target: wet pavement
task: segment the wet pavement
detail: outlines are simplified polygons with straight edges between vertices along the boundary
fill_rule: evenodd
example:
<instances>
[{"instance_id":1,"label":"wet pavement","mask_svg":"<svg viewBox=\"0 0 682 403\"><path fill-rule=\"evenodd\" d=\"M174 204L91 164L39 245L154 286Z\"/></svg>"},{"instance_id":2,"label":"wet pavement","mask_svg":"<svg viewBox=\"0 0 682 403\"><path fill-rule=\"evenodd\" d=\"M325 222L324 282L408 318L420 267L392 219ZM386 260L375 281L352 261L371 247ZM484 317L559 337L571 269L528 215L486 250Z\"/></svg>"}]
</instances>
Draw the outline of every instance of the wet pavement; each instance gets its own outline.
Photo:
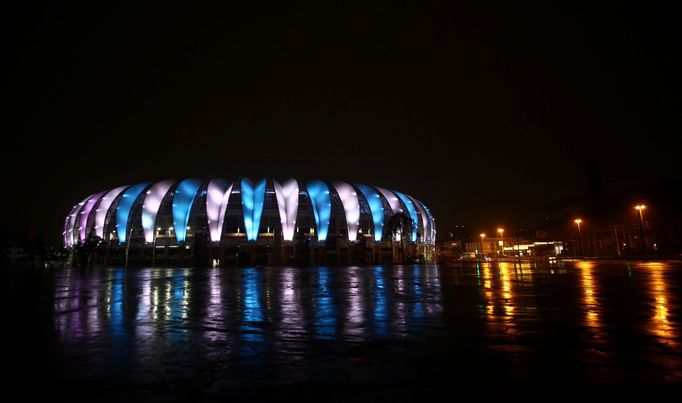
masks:
<instances>
[{"instance_id":1,"label":"wet pavement","mask_svg":"<svg viewBox=\"0 0 682 403\"><path fill-rule=\"evenodd\" d=\"M109 401L132 400L173 401L264 400L412 400L424 397L443 398L445 392L462 396L471 391L478 395L543 397L541 390L548 386L564 394L582 396L585 390L610 397L638 392L661 394L677 390L682 380L681 294L682 264L665 262L595 262L583 261L546 265L474 262L453 266L424 265L304 268L180 269L140 269L102 268L85 271L69 269L4 276L2 292L7 322L3 328L6 363L13 372L8 382L30 379L35 388L24 389L25 394L48 392L57 398Z\"/></svg>"}]
</instances>

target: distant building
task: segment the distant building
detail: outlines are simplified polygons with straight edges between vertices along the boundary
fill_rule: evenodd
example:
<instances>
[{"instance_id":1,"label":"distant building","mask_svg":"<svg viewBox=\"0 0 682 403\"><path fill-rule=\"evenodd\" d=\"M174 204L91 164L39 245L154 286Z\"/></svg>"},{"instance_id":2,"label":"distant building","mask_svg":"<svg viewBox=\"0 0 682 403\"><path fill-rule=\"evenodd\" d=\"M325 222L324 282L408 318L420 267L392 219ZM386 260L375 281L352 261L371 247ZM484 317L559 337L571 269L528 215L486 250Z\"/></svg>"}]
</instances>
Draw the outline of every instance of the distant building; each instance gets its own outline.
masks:
<instances>
[{"instance_id":1,"label":"distant building","mask_svg":"<svg viewBox=\"0 0 682 403\"><path fill-rule=\"evenodd\" d=\"M482 254L492 258L522 255L523 256L558 256L562 254L564 250L564 243L561 241L535 241L518 239L510 237L493 237L489 238L485 237L482 241L466 243L465 250L478 256Z\"/></svg>"}]
</instances>

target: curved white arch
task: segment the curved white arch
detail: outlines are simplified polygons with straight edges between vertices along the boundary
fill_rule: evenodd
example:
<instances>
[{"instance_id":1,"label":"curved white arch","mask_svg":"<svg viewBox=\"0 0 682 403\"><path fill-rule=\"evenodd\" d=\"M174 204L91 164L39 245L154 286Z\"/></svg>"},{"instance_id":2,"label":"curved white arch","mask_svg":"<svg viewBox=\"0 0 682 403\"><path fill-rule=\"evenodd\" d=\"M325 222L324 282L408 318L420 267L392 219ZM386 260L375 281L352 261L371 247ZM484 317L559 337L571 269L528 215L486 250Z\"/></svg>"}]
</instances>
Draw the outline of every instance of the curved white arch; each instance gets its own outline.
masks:
<instances>
[{"instance_id":1,"label":"curved white arch","mask_svg":"<svg viewBox=\"0 0 682 403\"><path fill-rule=\"evenodd\" d=\"M430 222L427 214L421 203L416 199L410 195L406 195L412 202L417 209L419 214L422 225L421 237L421 241L425 243L429 243L430 235L429 237L430 231Z\"/></svg>"},{"instance_id":2,"label":"curved white arch","mask_svg":"<svg viewBox=\"0 0 682 403\"><path fill-rule=\"evenodd\" d=\"M426 212L429 218L430 222L430 239L432 244L435 244L436 240L436 232L435 220L431 213L429 209L424 203L420 202L420 203Z\"/></svg>"},{"instance_id":3,"label":"curved white arch","mask_svg":"<svg viewBox=\"0 0 682 403\"><path fill-rule=\"evenodd\" d=\"M70 246L70 241L71 237L70 230L71 217L73 217L74 216L79 205L77 204L73 206L73 207L68 214L65 219L63 238L64 246L66 247Z\"/></svg>"},{"instance_id":4,"label":"curved white arch","mask_svg":"<svg viewBox=\"0 0 682 403\"><path fill-rule=\"evenodd\" d=\"M111 190L103 196L101 201L99 205L96 210L95 217L95 232L98 237L104 239L104 227L106 218L108 213L111 206L115 200L128 186L122 186Z\"/></svg>"},{"instance_id":5,"label":"curved white arch","mask_svg":"<svg viewBox=\"0 0 682 403\"><path fill-rule=\"evenodd\" d=\"M173 223L175 230L175 234L177 242L186 242L188 225L191 209L202 182L201 180L191 178L189 179L181 180L173 193L172 212Z\"/></svg>"},{"instance_id":6,"label":"curved white arch","mask_svg":"<svg viewBox=\"0 0 682 403\"><path fill-rule=\"evenodd\" d=\"M79 224L80 240L82 242L84 242L87 236L87 229L89 218L95 206L108 191L103 191L96 194L87 201L83 208Z\"/></svg>"},{"instance_id":7,"label":"curved white arch","mask_svg":"<svg viewBox=\"0 0 682 403\"><path fill-rule=\"evenodd\" d=\"M349 241L355 241L357 238L357 233L359 225L360 213L359 200L356 191L350 184L343 182L333 182L332 184L338 194L343 206L345 214L348 233L347 236Z\"/></svg>"},{"instance_id":8,"label":"curved white arch","mask_svg":"<svg viewBox=\"0 0 682 403\"><path fill-rule=\"evenodd\" d=\"M359 189L367 204L370 210L372 217L374 237L374 242L379 242L383 239L384 216L384 210L380 194L373 188L369 186L361 184L354 184Z\"/></svg>"},{"instance_id":9,"label":"curved white arch","mask_svg":"<svg viewBox=\"0 0 682 403\"><path fill-rule=\"evenodd\" d=\"M326 242L328 234L330 215L331 217L331 203L329 186L324 182L320 180L313 180L306 183L306 191L310 199L311 205L313 210L316 227L316 235L318 242Z\"/></svg>"},{"instance_id":10,"label":"curved white arch","mask_svg":"<svg viewBox=\"0 0 682 403\"><path fill-rule=\"evenodd\" d=\"M147 192L142 209L142 224L145 240L148 243L154 242L155 237L155 224L157 215L161 204L166 194L175 182L172 180L165 180L154 184Z\"/></svg>"},{"instance_id":11,"label":"curved white arch","mask_svg":"<svg viewBox=\"0 0 682 403\"><path fill-rule=\"evenodd\" d=\"M91 195L82 200L75 208L74 212L71 214L67 231L68 239L68 246L73 246L76 241L76 235L75 226L76 220L80 214L84 205L93 195Z\"/></svg>"},{"instance_id":12,"label":"curved white arch","mask_svg":"<svg viewBox=\"0 0 682 403\"><path fill-rule=\"evenodd\" d=\"M393 191L394 194L396 194L406 208L410 218L412 221L412 229L410 237L410 241L414 243L417 241L418 225L418 214L413 202L404 194L398 191Z\"/></svg>"},{"instance_id":13,"label":"curved white arch","mask_svg":"<svg viewBox=\"0 0 682 403\"><path fill-rule=\"evenodd\" d=\"M391 215L399 213L404 212L400 204L399 198L391 191L387 189L375 186L373 188L377 189L388 203L391 210Z\"/></svg>"},{"instance_id":14,"label":"curved white arch","mask_svg":"<svg viewBox=\"0 0 682 403\"><path fill-rule=\"evenodd\" d=\"M273 184L277 200L284 241L291 241L293 240L297 216L299 197L299 187L298 182L292 178L284 181L280 184L277 180L273 180Z\"/></svg>"},{"instance_id":15,"label":"curved white arch","mask_svg":"<svg viewBox=\"0 0 682 403\"><path fill-rule=\"evenodd\" d=\"M222 179L217 178L210 181L207 188L206 208L211 241L216 242L220 242L222 236L223 226L229 198L233 188L233 184Z\"/></svg>"}]
</instances>

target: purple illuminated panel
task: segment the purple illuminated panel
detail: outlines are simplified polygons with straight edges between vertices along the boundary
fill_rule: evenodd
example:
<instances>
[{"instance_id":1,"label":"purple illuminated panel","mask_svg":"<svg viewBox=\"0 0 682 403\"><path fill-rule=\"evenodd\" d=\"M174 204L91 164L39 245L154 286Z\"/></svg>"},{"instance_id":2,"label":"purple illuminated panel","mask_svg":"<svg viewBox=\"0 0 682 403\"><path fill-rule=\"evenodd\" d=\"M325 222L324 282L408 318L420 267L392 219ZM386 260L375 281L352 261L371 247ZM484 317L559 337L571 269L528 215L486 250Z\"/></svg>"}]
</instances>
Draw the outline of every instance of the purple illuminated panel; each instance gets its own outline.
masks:
<instances>
[{"instance_id":1,"label":"purple illuminated panel","mask_svg":"<svg viewBox=\"0 0 682 403\"><path fill-rule=\"evenodd\" d=\"M79 226L80 236L80 241L84 242L87 236L87 227L90 215L93 210L95 206L101 199L105 195L106 191L104 191L96 194L87 201L83 208L81 214Z\"/></svg>"},{"instance_id":2,"label":"purple illuminated panel","mask_svg":"<svg viewBox=\"0 0 682 403\"><path fill-rule=\"evenodd\" d=\"M233 184L221 179L212 179L207 188L206 208L211 240L212 242L220 242L222 234L225 216L230 195L232 191Z\"/></svg>"},{"instance_id":3,"label":"purple illuminated panel","mask_svg":"<svg viewBox=\"0 0 682 403\"><path fill-rule=\"evenodd\" d=\"M103 239L105 238L104 229L105 221L108 213L111 206L115 200L128 186L122 186L114 189L105 194L96 210L95 219L95 231L96 235Z\"/></svg>"},{"instance_id":4,"label":"purple illuminated panel","mask_svg":"<svg viewBox=\"0 0 682 403\"><path fill-rule=\"evenodd\" d=\"M153 243L155 236L155 229L156 217L162 202L169 190L174 184L174 180L167 180L165 181L157 182L148 190L144 202L142 212L142 224L146 243Z\"/></svg>"}]
</instances>

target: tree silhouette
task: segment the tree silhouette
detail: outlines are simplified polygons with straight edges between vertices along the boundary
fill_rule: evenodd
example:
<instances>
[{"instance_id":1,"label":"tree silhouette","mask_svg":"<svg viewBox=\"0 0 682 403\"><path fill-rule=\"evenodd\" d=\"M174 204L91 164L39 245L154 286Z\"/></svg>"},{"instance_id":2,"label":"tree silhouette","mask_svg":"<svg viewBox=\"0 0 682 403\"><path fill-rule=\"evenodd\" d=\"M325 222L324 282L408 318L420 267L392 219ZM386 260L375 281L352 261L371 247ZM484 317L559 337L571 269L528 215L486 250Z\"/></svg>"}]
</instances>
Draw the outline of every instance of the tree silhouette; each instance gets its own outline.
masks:
<instances>
[{"instance_id":1,"label":"tree silhouette","mask_svg":"<svg viewBox=\"0 0 682 403\"><path fill-rule=\"evenodd\" d=\"M389 219L386 229L390 235L392 248L394 238L400 234L401 256L402 260L405 261L405 245L404 241L406 237L409 237L414 227L414 223L410 217L405 212L400 212L392 215Z\"/></svg>"},{"instance_id":2,"label":"tree silhouette","mask_svg":"<svg viewBox=\"0 0 682 403\"><path fill-rule=\"evenodd\" d=\"M96 253L102 244L103 240L102 238L91 233L82 244L78 244L74 246L74 252L78 260L79 267L83 269L88 267L88 264L94 261L94 257Z\"/></svg>"}]
</instances>

